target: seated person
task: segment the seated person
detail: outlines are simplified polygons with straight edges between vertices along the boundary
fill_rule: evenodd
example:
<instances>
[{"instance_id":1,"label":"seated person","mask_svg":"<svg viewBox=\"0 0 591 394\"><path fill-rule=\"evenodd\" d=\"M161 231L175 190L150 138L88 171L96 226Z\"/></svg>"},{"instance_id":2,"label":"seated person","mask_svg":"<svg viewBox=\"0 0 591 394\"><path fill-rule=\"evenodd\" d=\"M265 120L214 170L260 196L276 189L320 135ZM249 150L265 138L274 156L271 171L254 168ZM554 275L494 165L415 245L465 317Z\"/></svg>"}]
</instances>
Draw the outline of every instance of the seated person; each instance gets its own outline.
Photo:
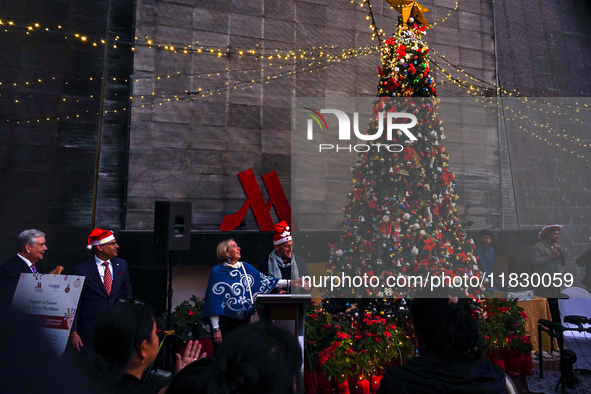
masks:
<instances>
[{"instance_id":1,"label":"seated person","mask_svg":"<svg viewBox=\"0 0 591 394\"><path fill-rule=\"evenodd\" d=\"M248 393L259 394L295 394L295 378L302 364L300 348L294 336L285 330L262 323L242 325L228 335L219 348L214 359L202 359L188 366L175 376L168 389L167 394L191 394L195 393L242 394Z\"/></svg>"},{"instance_id":2,"label":"seated person","mask_svg":"<svg viewBox=\"0 0 591 394\"><path fill-rule=\"evenodd\" d=\"M476 320L472 317L468 300L447 298L413 298L410 306L413 325L418 341L419 356L410 359L402 366L388 367L376 394L407 393L448 393L458 394L507 393L504 371L486 358L481 357L481 340ZM424 291L422 295L429 295Z\"/></svg>"},{"instance_id":3,"label":"seated person","mask_svg":"<svg viewBox=\"0 0 591 394\"><path fill-rule=\"evenodd\" d=\"M88 366L88 375L104 392L132 394L154 394L158 391L150 388L141 378L144 372L152 363L158 355L159 347L156 324L150 306L139 302L121 299L119 303L99 315L95 321L92 332L92 343L95 353L94 357ZM177 373L188 364L204 356L200 355L201 347L198 342L189 341L183 356L176 355L176 369Z\"/></svg>"}]
</instances>

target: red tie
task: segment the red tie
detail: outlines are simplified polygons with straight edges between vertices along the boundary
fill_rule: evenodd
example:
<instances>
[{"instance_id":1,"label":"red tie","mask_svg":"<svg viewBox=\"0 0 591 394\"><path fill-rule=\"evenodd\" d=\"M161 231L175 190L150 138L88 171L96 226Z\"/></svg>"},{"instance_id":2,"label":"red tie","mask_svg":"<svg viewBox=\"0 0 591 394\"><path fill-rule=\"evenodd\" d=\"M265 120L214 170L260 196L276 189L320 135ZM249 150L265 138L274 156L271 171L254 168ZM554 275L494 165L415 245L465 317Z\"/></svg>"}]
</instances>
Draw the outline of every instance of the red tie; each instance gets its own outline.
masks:
<instances>
[{"instance_id":1,"label":"red tie","mask_svg":"<svg viewBox=\"0 0 591 394\"><path fill-rule=\"evenodd\" d=\"M36 273L37 272L36 268L34 264L31 264L30 268L33 273Z\"/></svg>"},{"instance_id":2,"label":"red tie","mask_svg":"<svg viewBox=\"0 0 591 394\"><path fill-rule=\"evenodd\" d=\"M109 264L108 262L104 262L101 264L105 266L104 279L104 284L107 294L110 295L111 290L113 281L111 273L109 269Z\"/></svg>"}]
</instances>

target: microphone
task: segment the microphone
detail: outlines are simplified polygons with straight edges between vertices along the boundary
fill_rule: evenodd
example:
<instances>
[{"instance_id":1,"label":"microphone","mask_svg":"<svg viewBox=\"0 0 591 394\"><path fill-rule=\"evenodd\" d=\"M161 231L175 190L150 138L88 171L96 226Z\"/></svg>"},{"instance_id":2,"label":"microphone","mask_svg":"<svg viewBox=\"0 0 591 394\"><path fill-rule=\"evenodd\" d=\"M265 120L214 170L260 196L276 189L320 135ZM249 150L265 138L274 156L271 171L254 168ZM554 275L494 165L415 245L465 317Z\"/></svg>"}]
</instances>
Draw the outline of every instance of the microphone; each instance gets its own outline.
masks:
<instances>
[{"instance_id":1,"label":"microphone","mask_svg":"<svg viewBox=\"0 0 591 394\"><path fill-rule=\"evenodd\" d=\"M542 325L548 328L552 329L556 331L563 331L564 329L564 327L559 323L554 322L550 320L543 319L539 319L538 322L538 324Z\"/></svg>"},{"instance_id":2,"label":"microphone","mask_svg":"<svg viewBox=\"0 0 591 394\"><path fill-rule=\"evenodd\" d=\"M566 323L575 324L581 326L581 325L589 323L589 319L587 317L575 315L564 316L564 322Z\"/></svg>"}]
</instances>

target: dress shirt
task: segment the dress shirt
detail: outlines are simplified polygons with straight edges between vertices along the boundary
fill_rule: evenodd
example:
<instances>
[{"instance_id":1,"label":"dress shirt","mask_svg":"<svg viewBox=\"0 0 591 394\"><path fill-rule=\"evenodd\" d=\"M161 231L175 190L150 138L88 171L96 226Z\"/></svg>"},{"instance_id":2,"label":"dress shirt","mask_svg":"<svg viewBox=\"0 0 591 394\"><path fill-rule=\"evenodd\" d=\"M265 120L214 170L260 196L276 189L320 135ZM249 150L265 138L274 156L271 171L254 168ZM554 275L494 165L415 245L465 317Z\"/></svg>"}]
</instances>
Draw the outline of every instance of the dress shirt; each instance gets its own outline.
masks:
<instances>
[{"instance_id":1,"label":"dress shirt","mask_svg":"<svg viewBox=\"0 0 591 394\"><path fill-rule=\"evenodd\" d=\"M27 259L18 253L17 252L17 256L21 258L27 265L31 270L31 274L32 273L34 273L32 269L31 268L31 266L34 264Z\"/></svg>"},{"instance_id":2,"label":"dress shirt","mask_svg":"<svg viewBox=\"0 0 591 394\"><path fill-rule=\"evenodd\" d=\"M102 262L106 262L110 264L108 264L108 269L109 269L111 273L111 277L114 278L113 273L113 269L110 260L104 261L100 260L95 254L95 263L96 261L98 271L102 282L104 283L104 277L105 267Z\"/></svg>"}]
</instances>

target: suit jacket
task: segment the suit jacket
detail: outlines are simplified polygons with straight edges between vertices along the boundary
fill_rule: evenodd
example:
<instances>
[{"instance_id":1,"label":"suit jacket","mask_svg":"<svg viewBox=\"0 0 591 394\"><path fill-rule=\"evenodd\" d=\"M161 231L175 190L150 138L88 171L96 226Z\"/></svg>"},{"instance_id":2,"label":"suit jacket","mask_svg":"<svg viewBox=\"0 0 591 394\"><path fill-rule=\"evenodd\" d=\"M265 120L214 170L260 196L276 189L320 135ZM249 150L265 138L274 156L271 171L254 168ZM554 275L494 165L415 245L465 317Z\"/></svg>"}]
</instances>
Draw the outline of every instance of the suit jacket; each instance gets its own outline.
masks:
<instances>
[{"instance_id":1,"label":"suit jacket","mask_svg":"<svg viewBox=\"0 0 591 394\"><path fill-rule=\"evenodd\" d=\"M9 305L11 302L19 280L21 273L33 273L29 267L19 256L15 255L0 267L0 291L1 302ZM44 273L41 266L40 261L35 264L38 273Z\"/></svg>"},{"instance_id":2,"label":"suit jacket","mask_svg":"<svg viewBox=\"0 0 591 394\"><path fill-rule=\"evenodd\" d=\"M72 331L76 331L83 341L90 340L92 328L92 324L98 315L110 307L116 304L119 299L133 299L129 272L127 264L125 260L115 257L110 260L113 271L113 282L110 295L107 294L99 273L94 257L75 266L72 274L84 276L85 279L78 306L75 319L72 327Z\"/></svg>"}]
</instances>

